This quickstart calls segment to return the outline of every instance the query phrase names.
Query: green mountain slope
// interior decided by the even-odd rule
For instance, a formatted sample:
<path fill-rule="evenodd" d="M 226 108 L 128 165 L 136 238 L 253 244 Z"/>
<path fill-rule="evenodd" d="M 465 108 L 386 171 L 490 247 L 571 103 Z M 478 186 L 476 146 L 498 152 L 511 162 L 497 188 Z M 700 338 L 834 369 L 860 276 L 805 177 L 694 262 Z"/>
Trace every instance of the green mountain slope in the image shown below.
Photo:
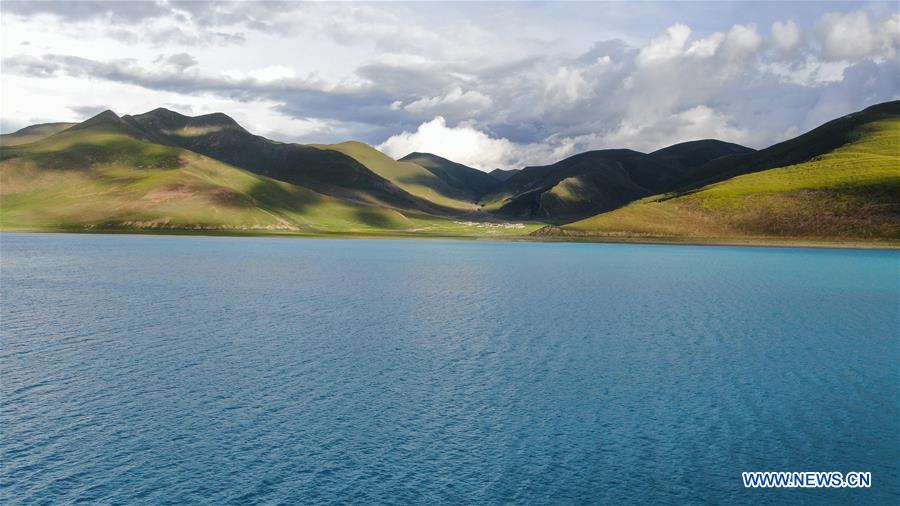
<path fill-rule="evenodd" d="M 484 172 L 430 153 L 413 152 L 403 157 L 399 161 L 411 162 L 423 167 L 467 199 L 473 202 L 477 201 L 484 195 L 496 188 L 499 183 L 498 179 Z"/>
<path fill-rule="evenodd" d="M 71 123 L 57 122 L 59 123 L 49 123 L 32 125 L 21 129 L 13 133 L 7 134 L 0 134 L 0 146 L 12 146 L 24 144 L 37 141 L 50 136 L 77 124 Z"/>
<path fill-rule="evenodd" d="M 643 197 L 676 189 L 689 184 L 697 179 L 697 167 L 711 160 L 740 151 L 753 151 L 736 145 L 719 141 L 706 140 L 696 142 L 689 146 L 674 146 L 658 154 L 647 154 L 625 149 L 591 151 L 579 154 L 548 166 L 528 167 L 504 181 L 496 193 L 485 198 L 485 208 L 504 216 L 542 219 L 559 224 L 613 209 Z"/>
<path fill-rule="evenodd" d="M 549 235 L 706 239 L 729 238 L 782 238 L 836 240 L 899 241 L 900 237 L 900 114 L 890 114 L 897 108 L 894 103 L 873 108 L 830 123 L 808 134 L 760 152 L 762 156 L 739 168 L 745 170 L 776 162 L 776 156 L 786 161 L 809 156 L 806 161 L 742 175 L 689 192 L 651 197 L 616 210 L 563 226 L 543 229 L 538 233 Z M 823 154 L 813 155 L 830 147 L 834 148 Z"/>
<path fill-rule="evenodd" d="M 441 178 L 419 165 L 402 160 L 397 161 L 365 143 L 354 141 L 350 141 L 339 144 L 325 145 L 315 145 L 315 147 L 325 150 L 335 151 L 350 157 L 380 176 L 412 195 L 446 208 L 443 213 L 455 213 L 473 211 L 478 208 L 466 193 L 448 184 Z"/>
<path fill-rule="evenodd" d="M 222 230 L 235 232 L 320 234 L 325 233 L 403 233 L 451 235 L 484 235 L 485 230 L 422 214 L 406 213 L 390 208 L 373 206 L 331 197 L 302 187 L 249 172 L 177 146 L 151 142 L 128 121 L 111 113 L 102 115 L 37 142 L 0 148 L 0 228 L 5 230 Z M 511 233 L 503 228 L 496 233 Z"/>
<path fill-rule="evenodd" d="M 276 142 L 250 133 L 223 113 L 191 117 L 160 108 L 145 114 L 120 117 L 108 110 L 79 124 L 39 124 L 2 137 L 0 145 L 0 230 L 217 230 L 248 233 L 318 234 L 332 233 L 469 236 L 520 235 L 663 239 L 696 241 L 733 240 L 863 241 L 900 244 L 900 100 L 878 105 L 835 120 L 798 137 L 758 151 L 715 140 L 691 141 L 646 154 L 624 149 L 585 152 L 550 165 L 524 168 L 504 180 L 433 155 L 416 152 L 397 162 L 367 144 L 302 145 Z"/>
<path fill-rule="evenodd" d="M 837 149 L 854 140 L 857 135 L 857 129 L 865 125 L 879 120 L 895 118 L 900 115 L 900 101 L 893 101 L 871 106 L 861 111 L 835 119 L 799 136 L 755 152 L 722 157 L 710 161 L 697 169 L 698 181 L 691 186 L 683 189 L 686 190 L 730 178 L 738 175 L 801 163 Z"/>
<path fill-rule="evenodd" d="M 415 196 L 374 172 L 352 157 L 335 150 L 326 150 L 311 146 L 276 142 L 248 132 L 231 118 L 220 113 L 191 117 L 162 108 L 134 116 L 123 116 L 123 120 L 140 128 L 158 142 L 176 145 L 243 169 L 278 180 L 309 188 L 320 193 L 363 203 L 409 211 L 436 214 L 447 214 L 441 206 L 420 197 Z"/>

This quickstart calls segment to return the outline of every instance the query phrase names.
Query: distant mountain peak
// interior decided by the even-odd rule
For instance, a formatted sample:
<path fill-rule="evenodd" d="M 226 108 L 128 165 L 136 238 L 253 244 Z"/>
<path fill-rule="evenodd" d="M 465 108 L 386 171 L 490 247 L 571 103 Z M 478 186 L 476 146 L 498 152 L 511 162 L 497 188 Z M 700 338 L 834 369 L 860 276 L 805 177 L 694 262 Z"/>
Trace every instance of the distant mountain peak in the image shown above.
<path fill-rule="evenodd" d="M 234 119 L 222 112 L 217 112 L 194 116 L 187 115 L 162 107 L 140 114 L 134 115 L 135 118 L 148 118 L 153 117 L 170 119 L 175 118 L 194 121 L 199 121 L 229 123 L 238 124 Z"/>
<path fill-rule="evenodd" d="M 520 169 L 506 169 L 496 168 L 488 173 L 490 175 L 501 182 L 505 181 L 516 174 L 520 172 Z"/>
<path fill-rule="evenodd" d="M 427 160 L 431 162 L 444 163 L 453 164 L 466 167 L 465 165 L 435 154 L 427 152 L 412 152 L 397 160 L 402 161 L 414 161 L 418 160 L 422 161 Z"/>
<path fill-rule="evenodd" d="M 198 124 L 209 125 L 230 126 L 242 128 L 236 120 L 226 114 L 219 112 L 212 113 L 198 116 L 191 118 L 193 124 Z"/>
<path fill-rule="evenodd" d="M 20 129 L 12 133 L 6 134 L 0 134 L 0 145 L 5 146 L 19 145 L 40 140 L 65 130 L 77 124 L 74 123 L 62 122 L 54 122 L 52 123 L 46 123 L 31 125 Z"/>
<path fill-rule="evenodd" d="M 179 131 L 192 130 L 196 133 L 204 132 L 209 133 L 219 131 L 246 131 L 231 117 L 223 113 L 219 112 L 196 116 L 189 116 L 161 107 L 144 113 L 126 117 L 148 131 L 155 131 L 165 135 L 171 135 Z"/>
<path fill-rule="evenodd" d="M 412 152 L 399 159 L 401 160 L 413 158 L 427 158 L 440 159 L 447 160 L 447 159 L 439 156 L 432 153 L 424 152 Z"/>
<path fill-rule="evenodd" d="M 71 128 L 76 129 L 82 129 L 101 126 L 112 126 L 123 127 L 127 126 L 117 114 L 111 110 L 107 109 L 84 121 Z"/>
<path fill-rule="evenodd" d="M 442 156 L 427 152 L 412 152 L 397 160 L 400 161 L 407 161 L 416 162 L 416 160 L 422 162 L 426 160 L 433 163 L 453 164 L 465 167 L 471 168 Z M 478 170 L 477 168 L 472 170 Z"/>
<path fill-rule="evenodd" d="M 190 118 L 187 116 L 172 110 L 161 107 L 157 108 L 142 114 L 135 115 L 134 117 L 146 117 L 169 118 Z"/>
<path fill-rule="evenodd" d="M 414 163 L 424 168 L 449 185 L 459 190 L 473 200 L 477 200 L 488 192 L 493 190 L 497 183 L 496 179 L 485 172 L 453 161 L 431 153 L 423 152 L 413 152 L 399 159 L 399 161 Z"/>
<path fill-rule="evenodd" d="M 106 110 L 83 122 L 73 126 L 68 130 L 73 131 L 85 130 L 89 129 L 107 132 L 113 132 L 126 135 L 137 139 L 150 140 L 154 142 L 165 143 L 165 140 L 160 138 L 152 133 L 147 131 L 133 121 L 133 117 L 129 116 L 119 116 L 111 110 Z"/>
<path fill-rule="evenodd" d="M 120 116 L 110 109 L 107 109 L 103 111 L 82 122 L 82 124 L 93 123 L 97 123 L 111 121 L 120 121 Z"/>
<path fill-rule="evenodd" d="M 333 145 L 340 146 L 356 146 L 365 148 L 370 149 L 376 149 L 368 144 L 359 140 L 355 140 L 351 139 L 352 140 L 343 141 L 339 143 Z"/>
<path fill-rule="evenodd" d="M 690 151 L 703 151 L 711 153 L 721 153 L 719 155 L 752 152 L 756 150 L 754 149 L 734 143 L 715 139 L 707 138 L 709 139 L 700 139 L 682 142 L 665 147 L 659 149 L 650 153 L 654 155 L 668 155 Z"/>

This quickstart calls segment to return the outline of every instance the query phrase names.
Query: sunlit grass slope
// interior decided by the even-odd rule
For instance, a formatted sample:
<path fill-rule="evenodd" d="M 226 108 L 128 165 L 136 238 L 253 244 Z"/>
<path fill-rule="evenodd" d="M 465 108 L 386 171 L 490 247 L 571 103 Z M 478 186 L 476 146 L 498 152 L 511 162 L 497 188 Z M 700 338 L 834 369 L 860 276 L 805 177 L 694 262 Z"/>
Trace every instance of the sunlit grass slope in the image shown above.
<path fill-rule="evenodd" d="M 851 134 L 851 141 L 835 150 L 806 162 L 744 175 L 704 187 L 693 193 L 650 197 L 616 210 L 543 232 L 567 235 L 677 237 L 693 238 L 770 237 L 850 240 L 900 240 L 900 119 L 892 118 L 868 123 L 857 128 Z"/>
<path fill-rule="evenodd" d="M 75 125 L 75 123 L 61 123 L 48 123 L 29 126 L 21 129 L 13 133 L 0 135 L 0 146 L 12 146 L 30 143 L 43 139 Z"/>
<path fill-rule="evenodd" d="M 83 129 L 69 130 L 34 143 L 0 148 L 0 227 L 4 230 L 211 230 L 274 233 L 326 234 L 333 233 L 390 234 L 486 235 L 486 229 L 457 224 L 450 220 L 423 215 L 404 214 L 393 209 L 376 207 L 345 201 L 240 169 L 184 149 L 139 140 L 110 123 Z M 491 233 L 512 233 L 502 229 Z"/>
<path fill-rule="evenodd" d="M 431 153 L 417 152 L 412 152 L 397 161 L 410 162 L 422 167 L 440 179 L 450 187 L 471 202 L 477 202 L 483 196 L 497 188 L 500 182 L 497 178 L 480 170 L 450 160 Z"/>
<path fill-rule="evenodd" d="M 343 143 L 327 145 L 314 145 L 321 149 L 334 150 L 349 156 L 380 176 L 390 181 L 409 193 L 450 209 L 469 211 L 477 209 L 477 205 L 469 201 L 462 195 L 432 173 L 418 164 L 402 161 L 397 161 L 365 143 L 354 141 L 343 142 Z"/>

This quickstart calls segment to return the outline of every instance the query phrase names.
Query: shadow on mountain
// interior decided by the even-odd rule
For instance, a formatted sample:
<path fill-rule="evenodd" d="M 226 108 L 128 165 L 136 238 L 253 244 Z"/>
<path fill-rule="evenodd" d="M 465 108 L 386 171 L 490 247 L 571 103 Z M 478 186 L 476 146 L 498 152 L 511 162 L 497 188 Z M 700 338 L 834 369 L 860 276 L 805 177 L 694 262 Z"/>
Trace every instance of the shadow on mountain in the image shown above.
<path fill-rule="evenodd" d="M 271 180 L 261 180 L 245 193 L 258 205 L 271 210 L 286 211 L 301 213 L 323 202 L 323 197 L 311 191 L 304 191 L 298 188 L 287 188 L 283 185 Z"/>
<path fill-rule="evenodd" d="M 402 184 L 412 184 L 421 185 L 429 188 L 442 196 L 453 199 L 466 200 L 474 201 L 476 197 L 467 194 L 463 191 L 455 189 L 446 184 L 435 184 L 435 178 L 421 173 L 416 175 L 399 177 L 395 179 Z"/>
<path fill-rule="evenodd" d="M 111 164 L 115 163 L 139 169 L 176 169 L 182 167 L 183 163 L 177 151 L 173 149 L 123 138 L 104 141 L 103 143 L 89 141 L 73 143 L 62 150 L 31 152 L 25 149 L 4 149 L 4 158 L 17 156 L 28 155 L 42 168 L 56 170 L 84 170 L 96 165 Z"/>
<path fill-rule="evenodd" d="M 365 225 L 375 228 L 393 228 L 394 224 L 387 216 L 375 209 L 361 208 L 355 212 L 355 218 Z"/>

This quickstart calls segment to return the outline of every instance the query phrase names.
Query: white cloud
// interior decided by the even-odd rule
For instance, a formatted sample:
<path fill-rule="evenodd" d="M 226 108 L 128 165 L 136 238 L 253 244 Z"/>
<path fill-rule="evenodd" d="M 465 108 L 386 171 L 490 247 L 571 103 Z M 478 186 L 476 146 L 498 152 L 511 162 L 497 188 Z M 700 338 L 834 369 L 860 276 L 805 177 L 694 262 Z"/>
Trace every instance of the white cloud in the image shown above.
<path fill-rule="evenodd" d="M 511 153 L 516 148 L 509 140 L 494 138 L 470 126 L 448 127 L 444 118 L 439 116 L 428 122 L 420 124 L 415 132 L 405 132 L 392 136 L 376 147 L 393 158 L 399 158 L 413 152 L 428 152 L 486 171 L 506 165 Z"/>
<path fill-rule="evenodd" d="M 822 21 L 820 27 L 826 57 L 837 60 L 841 59 L 854 60 L 868 55 L 872 50 L 874 44 L 869 19 L 867 13 L 860 11 L 846 14 L 838 13 L 832 13 L 825 16 Z"/>
<path fill-rule="evenodd" d="M 840 83 L 843 79 L 844 71 L 851 65 L 844 61 L 822 61 L 808 54 L 803 60 L 796 61 L 779 61 L 765 65 L 766 71 L 788 82 L 807 87 L 817 87 L 831 83 Z"/>
<path fill-rule="evenodd" d="M 773 39 L 779 48 L 786 52 L 792 51 L 799 46 L 801 38 L 801 32 L 799 26 L 791 19 L 786 22 L 775 21 L 772 25 L 772 35 Z"/>
<path fill-rule="evenodd" d="M 661 35 L 653 39 L 639 53 L 637 61 L 640 67 L 651 68 L 664 64 L 670 64 L 686 57 L 693 57 L 703 59 L 710 58 L 718 54 L 723 54 L 725 59 L 732 63 L 738 63 L 757 51 L 762 43 L 762 38 L 758 32 L 755 25 L 744 25 L 736 24 L 726 33 L 716 32 L 703 39 L 696 40 L 688 44 L 692 31 L 689 26 L 680 23 L 671 26 Z"/>
<path fill-rule="evenodd" d="M 700 105 L 660 117 L 650 117 L 639 120 L 626 120 L 613 130 L 608 132 L 583 135 L 559 140 L 559 145 L 570 145 L 573 152 L 593 149 L 626 148 L 644 152 L 648 152 L 677 143 L 694 140 L 712 138 L 742 144 L 753 144 L 755 140 L 747 130 L 736 127 L 732 124 L 732 118 L 705 105 Z"/>
<path fill-rule="evenodd" d="M 716 54 L 719 48 L 725 40 L 726 36 L 725 33 L 717 32 L 704 39 L 701 39 L 693 42 L 687 51 L 687 54 L 696 56 L 702 58 L 708 58 Z"/>
<path fill-rule="evenodd" d="M 291 68 L 281 65 L 274 65 L 267 67 L 245 71 L 238 69 L 231 69 L 221 72 L 222 76 L 235 81 L 254 81 L 260 83 L 269 83 L 296 78 L 295 72 Z"/>
<path fill-rule="evenodd" d="M 37 123 L 59 121 L 84 121 L 87 116 L 108 108 L 121 115 L 142 113 L 157 107 L 166 107 L 187 115 L 197 115 L 223 111 L 254 133 L 281 140 L 303 140 L 310 142 L 338 132 L 349 137 L 350 131 L 339 132 L 342 127 L 335 122 L 323 120 L 291 117 L 277 111 L 278 103 L 265 100 L 237 102 L 209 95 L 185 96 L 179 93 L 163 91 L 150 91 L 133 85 L 104 81 L 89 81 L 67 76 L 60 77 L 52 82 L 40 79 L 16 76 L 4 76 L 4 92 L 0 96 L 0 107 L 9 118 L 22 118 L 18 121 L 10 121 L 4 117 L 4 130 L 11 130 Z M 92 110 L 86 114 L 78 108 L 73 108 L 67 96 L 53 92 L 61 86 L 91 99 L 81 107 Z"/>
<path fill-rule="evenodd" d="M 678 23 L 667 28 L 665 32 L 657 37 L 651 40 L 649 44 L 641 50 L 638 59 L 638 63 L 642 65 L 647 65 L 679 56 L 683 54 L 685 45 L 689 38 L 692 32 L 690 27 L 682 23 Z"/>
<path fill-rule="evenodd" d="M 762 38 L 758 33 L 755 25 L 746 25 L 735 24 L 726 35 L 723 45 L 729 59 L 733 62 L 742 60 L 746 57 L 756 52 L 760 47 L 762 43 Z"/>
<path fill-rule="evenodd" d="M 900 43 L 900 15 L 893 15 L 879 23 L 871 21 L 869 14 L 865 10 L 846 13 L 835 12 L 824 15 L 818 26 L 818 35 L 823 48 L 823 54 L 826 59 L 837 60 L 858 61 L 864 58 L 875 57 L 895 57 Z"/>
<path fill-rule="evenodd" d="M 733 125 L 732 118 L 704 105 L 699 105 L 658 118 L 647 118 L 641 122 L 625 121 L 612 131 L 574 136 L 553 135 L 538 143 L 519 144 L 504 138 L 493 137 L 466 123 L 450 128 L 442 116 L 420 125 L 415 132 L 405 132 L 392 136 L 377 147 L 391 157 L 399 158 L 413 152 L 429 152 L 486 171 L 496 168 L 520 168 L 527 165 L 536 165 L 552 163 L 578 152 L 595 149 L 628 148 L 647 152 L 680 142 L 710 138 L 744 144 L 754 144 L 758 140 L 747 130 Z"/>
<path fill-rule="evenodd" d="M 392 136 L 376 148 L 394 158 L 400 158 L 412 152 L 428 152 L 485 171 L 489 171 L 498 168 L 520 168 L 530 161 L 537 163 L 548 163 L 554 160 L 554 149 L 539 144 L 525 145 L 516 144 L 505 138 L 495 138 L 469 125 L 463 124 L 450 128 L 443 117 L 439 116 L 430 121 L 420 124 L 415 132 L 404 132 Z"/>
<path fill-rule="evenodd" d="M 694 136 L 716 137 L 761 147 L 835 117 L 899 95 L 897 47 L 900 42 L 900 8 L 888 3 L 848 9 L 841 4 L 805 2 L 792 7 L 790 20 L 775 22 L 764 36 L 755 28 L 784 14 L 778 5 L 739 3 L 721 10 L 693 3 L 623 4 L 470 4 L 461 10 L 457 5 L 426 3 L 383 5 L 242 2 L 221 4 L 148 2 L 104 3 L 4 3 L 0 34 L 3 131 L 29 122 L 80 119 L 96 106 L 109 106 L 120 112 L 139 112 L 163 105 L 188 113 L 221 111 L 232 115 L 252 130 L 280 140 L 333 143 L 352 137 L 402 151 L 423 148 L 488 169 L 546 163 L 583 149 L 615 147 L 654 149 Z"/>
<path fill-rule="evenodd" d="M 570 105 L 578 101 L 587 97 L 590 92 L 590 86 L 583 76 L 578 70 L 565 67 L 559 67 L 555 73 L 545 78 L 544 95 L 545 105 L 549 107 L 554 107 Z M 602 65 L 610 62 L 608 55 L 605 61 L 598 60 L 598 64 Z"/>

